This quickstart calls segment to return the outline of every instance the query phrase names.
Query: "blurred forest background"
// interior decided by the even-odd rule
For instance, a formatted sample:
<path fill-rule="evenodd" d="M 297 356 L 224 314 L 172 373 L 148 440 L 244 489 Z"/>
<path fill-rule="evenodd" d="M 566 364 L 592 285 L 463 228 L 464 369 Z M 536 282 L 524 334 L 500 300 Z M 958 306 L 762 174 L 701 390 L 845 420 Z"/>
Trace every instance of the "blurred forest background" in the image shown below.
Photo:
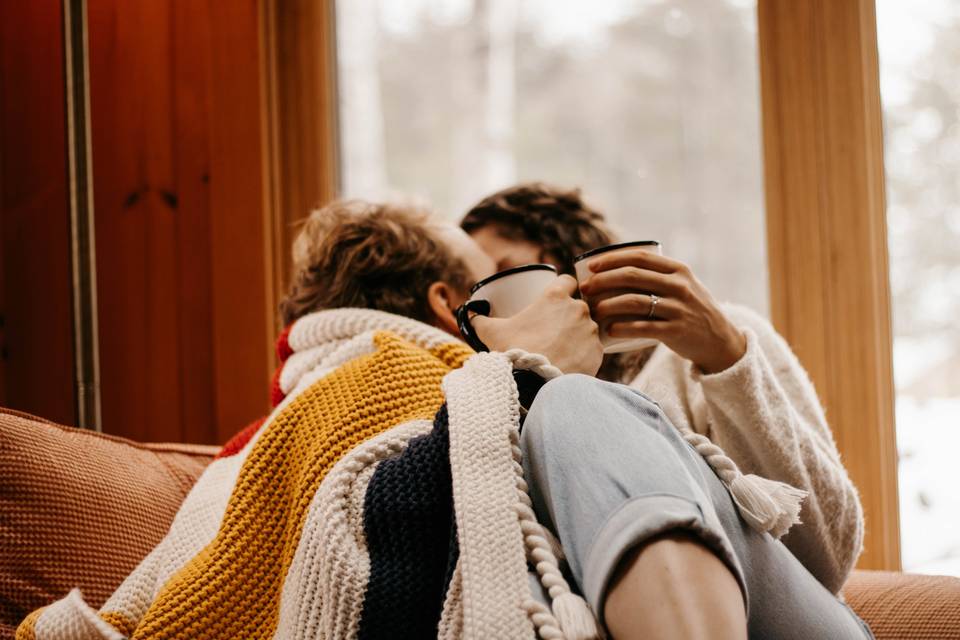
<path fill-rule="evenodd" d="M 877 7 L 884 125 L 889 241 L 894 332 L 894 367 L 897 390 L 897 419 L 903 558 L 905 569 L 960 576 L 960 471 L 953 454 L 960 445 L 960 3 L 955 0 L 878 0 Z"/>
<path fill-rule="evenodd" d="M 744 303 L 766 315 L 768 311 L 763 207 L 755 8 L 751 2 L 684 0 L 670 2 L 507 0 L 390 1 L 354 0 L 338 4 L 343 193 L 359 197 L 411 196 L 423 199 L 453 220 L 486 194 L 519 181 L 543 180 L 566 186 L 581 186 L 589 200 L 604 211 L 626 239 L 658 239 L 668 254 L 688 262 L 719 298 Z"/>
<path fill-rule="evenodd" d="M 582 188 L 590 201 L 602 209 L 626 239 L 660 239 L 667 254 L 688 262 L 717 296 L 768 313 L 755 0 L 351 0 L 337 5 L 342 192 L 348 197 L 420 199 L 454 221 L 484 195 L 519 181 L 540 180 Z M 951 452 L 960 448 L 960 75 L 960 3 L 953 0 L 877 0 L 885 134 L 897 392 L 897 414 L 904 568 L 960 575 L 960 473 Z"/>

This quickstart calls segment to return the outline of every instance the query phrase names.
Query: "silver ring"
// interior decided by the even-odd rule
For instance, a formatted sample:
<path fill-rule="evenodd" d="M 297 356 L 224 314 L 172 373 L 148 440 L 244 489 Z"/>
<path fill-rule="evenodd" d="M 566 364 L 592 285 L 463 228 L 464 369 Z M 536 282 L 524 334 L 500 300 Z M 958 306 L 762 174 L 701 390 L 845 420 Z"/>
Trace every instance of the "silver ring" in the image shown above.
<path fill-rule="evenodd" d="M 648 294 L 650 298 L 651 304 L 650 309 L 647 315 L 648 320 L 654 317 L 655 310 L 657 305 L 661 298 L 653 294 Z"/>

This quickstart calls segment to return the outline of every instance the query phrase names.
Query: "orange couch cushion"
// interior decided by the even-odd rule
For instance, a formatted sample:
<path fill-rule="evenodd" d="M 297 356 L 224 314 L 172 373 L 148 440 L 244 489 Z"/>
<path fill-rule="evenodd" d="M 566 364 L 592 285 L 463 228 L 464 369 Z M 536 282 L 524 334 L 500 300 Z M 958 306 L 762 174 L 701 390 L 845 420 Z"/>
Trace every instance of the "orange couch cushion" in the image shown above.
<path fill-rule="evenodd" d="M 0 638 L 12 638 L 15 628 L 26 614 L 63 596 L 71 587 L 80 586 L 87 601 L 98 608 L 138 563 L 161 540 L 187 492 L 219 448 L 176 444 L 145 444 L 54 424 L 28 415 L 0 408 Z M 843 589 L 848 604 L 870 625 L 878 640 L 960 640 L 960 579 L 873 571 L 855 571 Z"/>
<path fill-rule="evenodd" d="M 951 577 L 910 574 L 876 571 L 855 571 L 844 587 L 843 592 L 847 602 L 855 612 L 869 624 L 877 640 L 935 640 L 960 639 L 960 579 Z"/>
<path fill-rule="evenodd" d="M 98 608 L 149 551 L 162 539 L 183 499 L 218 448 L 192 445 L 142 444 L 81 429 L 61 426 L 18 412 L 0 409 L 0 637 L 13 637 L 13 631 L 26 614 L 65 595 L 73 587 L 80 587 L 87 601 Z"/>

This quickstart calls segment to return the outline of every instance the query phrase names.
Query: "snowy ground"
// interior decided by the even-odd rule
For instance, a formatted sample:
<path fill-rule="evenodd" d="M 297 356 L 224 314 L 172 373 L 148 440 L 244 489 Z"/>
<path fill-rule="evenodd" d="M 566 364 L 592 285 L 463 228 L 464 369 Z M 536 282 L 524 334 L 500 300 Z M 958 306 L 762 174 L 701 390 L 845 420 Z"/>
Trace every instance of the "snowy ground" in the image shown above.
<path fill-rule="evenodd" d="M 923 401 L 901 396 L 897 400 L 897 436 L 899 455 L 899 477 L 902 556 L 904 571 L 960 576 L 960 398 L 937 398 Z"/>

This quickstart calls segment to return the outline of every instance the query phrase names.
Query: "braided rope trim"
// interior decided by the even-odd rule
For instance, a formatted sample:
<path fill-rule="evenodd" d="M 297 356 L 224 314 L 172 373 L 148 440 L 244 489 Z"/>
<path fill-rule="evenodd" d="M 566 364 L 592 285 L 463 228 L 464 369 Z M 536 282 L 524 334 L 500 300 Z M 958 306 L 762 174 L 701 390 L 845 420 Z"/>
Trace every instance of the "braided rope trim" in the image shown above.
<path fill-rule="evenodd" d="M 734 461 L 706 436 L 697 433 L 688 428 L 678 428 L 682 436 L 707 462 L 728 489 L 742 517 L 756 531 L 769 534 L 778 539 L 787 533 L 793 525 L 801 524 L 800 515 L 803 501 L 809 493 L 790 485 L 751 474 L 744 475 Z M 563 375 L 561 370 L 552 365 L 546 357 L 538 354 L 532 354 L 519 349 L 513 349 L 503 354 L 513 363 L 515 368 L 530 370 L 547 380 Z"/>
<path fill-rule="evenodd" d="M 541 583 L 547 591 L 553 604 L 552 614 L 542 603 L 533 601 L 537 607 L 527 602 L 525 606 L 538 633 L 544 639 L 563 638 L 570 640 L 591 640 L 599 637 L 596 621 L 593 614 L 585 600 L 572 592 L 560 569 L 558 555 L 554 551 L 554 545 L 559 547 L 552 535 L 537 521 L 529 495 L 529 488 L 523 476 L 522 461 L 522 451 L 519 445 L 519 433 L 517 429 L 510 429 L 510 440 L 518 499 L 516 510 L 524 540 L 527 558 L 535 566 Z"/>
<path fill-rule="evenodd" d="M 540 637 L 546 640 L 592 640 L 600 637 L 596 619 L 585 600 L 572 592 L 561 571 L 558 558 L 562 558 L 562 549 L 552 534 L 537 521 L 529 494 L 529 487 L 523 475 L 522 451 L 519 445 L 519 429 L 515 425 L 509 433 L 517 493 L 516 511 L 524 541 L 527 558 L 535 567 L 541 583 L 548 593 L 553 604 L 552 611 L 534 598 L 524 602 L 525 609 Z M 529 370 L 547 380 L 563 375 L 562 371 L 550 363 L 545 356 L 534 354 L 518 349 L 513 349 L 503 353 L 516 369 Z"/>
<path fill-rule="evenodd" d="M 801 522 L 800 515 L 802 503 L 809 493 L 790 485 L 751 474 L 744 475 L 734 461 L 726 455 L 722 449 L 705 436 L 686 428 L 680 428 L 681 435 L 707 462 L 728 489 L 742 517 L 755 530 L 761 533 L 767 533 L 778 539 L 788 532 L 792 526 Z"/>
<path fill-rule="evenodd" d="M 563 375 L 562 371 L 551 363 L 545 356 L 538 354 L 529 352 L 519 349 L 510 349 L 503 354 L 513 365 L 514 369 L 526 370 L 530 370 L 546 380 L 550 380 Z"/>

